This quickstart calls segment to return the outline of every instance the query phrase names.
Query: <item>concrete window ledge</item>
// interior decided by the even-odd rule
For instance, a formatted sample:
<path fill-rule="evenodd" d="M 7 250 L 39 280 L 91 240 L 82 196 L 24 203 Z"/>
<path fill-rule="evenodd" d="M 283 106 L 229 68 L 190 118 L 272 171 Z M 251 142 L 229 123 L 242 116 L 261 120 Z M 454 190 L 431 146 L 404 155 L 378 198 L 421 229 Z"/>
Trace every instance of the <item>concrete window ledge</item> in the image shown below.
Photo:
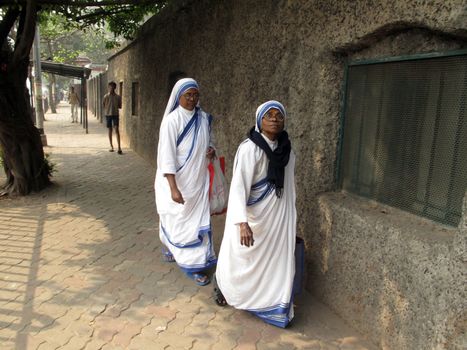
<path fill-rule="evenodd" d="M 422 349 L 461 348 L 464 319 L 465 282 L 466 244 L 467 233 L 466 214 L 467 203 L 464 199 L 463 217 L 458 228 L 452 228 L 400 210 L 344 192 L 320 194 L 317 199 L 316 225 L 312 240 L 312 248 L 310 288 L 315 295 L 338 314 L 382 348 L 393 349 Z"/>
<path fill-rule="evenodd" d="M 427 242 L 440 243 L 452 243 L 453 238 L 461 231 L 461 227 L 465 226 L 466 218 L 466 210 L 463 210 L 464 214 L 459 227 L 450 227 L 390 206 L 343 191 L 339 192 L 328 192 L 320 195 L 319 200 L 320 208 L 331 208 L 333 215 L 343 215 L 353 217 L 356 222 L 371 224 L 377 231 L 384 230 L 394 233 L 396 231 L 402 234 L 405 239 L 419 239 Z"/>

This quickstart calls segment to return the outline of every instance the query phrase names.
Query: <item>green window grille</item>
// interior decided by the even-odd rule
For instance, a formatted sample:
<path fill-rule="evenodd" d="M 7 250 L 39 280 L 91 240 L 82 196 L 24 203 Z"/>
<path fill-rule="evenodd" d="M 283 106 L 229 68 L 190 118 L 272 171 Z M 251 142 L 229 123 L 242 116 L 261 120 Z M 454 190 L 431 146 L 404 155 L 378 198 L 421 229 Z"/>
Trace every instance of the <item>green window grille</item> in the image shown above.
<path fill-rule="evenodd" d="M 467 50 L 447 55 L 423 56 L 381 61 L 354 62 L 347 66 L 342 127 L 342 138 L 340 146 L 338 177 L 342 189 L 413 213 L 452 226 L 457 226 L 460 220 L 462 202 L 467 186 Z"/>

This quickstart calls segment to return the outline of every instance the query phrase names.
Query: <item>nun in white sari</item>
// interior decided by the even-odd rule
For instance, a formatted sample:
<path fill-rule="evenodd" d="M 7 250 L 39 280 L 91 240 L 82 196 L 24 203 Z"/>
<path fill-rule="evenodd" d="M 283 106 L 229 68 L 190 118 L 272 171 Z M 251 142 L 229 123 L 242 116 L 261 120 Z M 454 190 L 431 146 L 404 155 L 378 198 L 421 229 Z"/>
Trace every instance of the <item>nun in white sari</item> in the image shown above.
<path fill-rule="evenodd" d="M 249 132 L 249 138 L 239 145 L 235 159 L 224 235 L 219 255 L 216 274 L 217 285 L 215 291 L 216 302 L 221 306 L 227 303 L 235 308 L 249 311 L 271 324 L 281 327 L 286 327 L 293 317 L 293 283 L 295 271 L 295 260 L 294 255 L 296 236 L 296 219 L 294 173 L 295 157 L 287 134 L 284 130 L 285 109 L 282 104 L 276 101 L 269 101 L 258 107 L 256 114 L 256 126 Z"/>
<path fill-rule="evenodd" d="M 168 102 L 160 128 L 157 158 L 157 169 L 155 181 L 155 192 L 157 211 L 159 215 L 159 236 L 166 249 L 164 253 L 166 261 L 175 261 L 185 273 L 199 285 L 204 285 L 210 282 L 209 277 L 203 271 L 216 263 L 216 257 L 213 249 L 211 229 L 209 200 L 208 193 L 209 187 L 208 158 L 215 157 L 215 151 L 211 139 L 211 123 L 212 117 L 199 107 L 199 88 L 197 82 L 190 78 L 180 79 L 175 85 Z"/>

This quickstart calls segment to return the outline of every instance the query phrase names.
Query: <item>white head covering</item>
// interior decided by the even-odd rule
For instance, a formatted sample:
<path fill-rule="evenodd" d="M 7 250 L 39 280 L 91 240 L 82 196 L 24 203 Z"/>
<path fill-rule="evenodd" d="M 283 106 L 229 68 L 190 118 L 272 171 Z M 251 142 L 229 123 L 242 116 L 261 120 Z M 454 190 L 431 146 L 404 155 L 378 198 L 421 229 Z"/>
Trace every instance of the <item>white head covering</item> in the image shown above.
<path fill-rule="evenodd" d="M 284 117 L 285 119 L 286 115 L 286 112 L 284 106 L 279 102 L 275 100 L 271 100 L 262 104 L 257 108 L 256 113 L 256 120 L 255 131 L 260 132 L 262 124 L 262 120 L 265 114 L 271 109 L 278 109 Z"/>
<path fill-rule="evenodd" d="M 179 100 L 181 95 L 188 90 L 192 88 L 199 90 L 198 83 L 194 79 L 190 78 L 184 78 L 176 82 L 173 88 L 163 116 L 164 118 L 176 108 L 179 106 Z"/>

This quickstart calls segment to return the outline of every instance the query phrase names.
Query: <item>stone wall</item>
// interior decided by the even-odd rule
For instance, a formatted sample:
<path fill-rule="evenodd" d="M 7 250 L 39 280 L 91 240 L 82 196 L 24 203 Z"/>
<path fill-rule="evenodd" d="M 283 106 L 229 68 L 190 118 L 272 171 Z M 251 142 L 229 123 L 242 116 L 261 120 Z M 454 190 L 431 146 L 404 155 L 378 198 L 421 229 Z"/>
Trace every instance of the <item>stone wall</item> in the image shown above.
<path fill-rule="evenodd" d="M 226 156 L 229 173 L 237 146 L 254 123 L 254 114 L 258 105 L 271 98 L 284 102 L 288 112 L 287 125 L 297 157 L 297 181 L 298 234 L 305 237 L 307 245 L 307 286 L 317 296 L 381 347 L 391 349 L 445 349 L 462 347 L 462 331 L 465 327 L 461 275 L 466 259 L 460 246 L 462 231 L 445 227 L 406 213 L 339 192 L 331 192 L 336 189 L 334 177 L 345 60 L 371 58 L 467 48 L 467 8 L 463 0 L 408 1 L 404 0 L 342 1 L 337 0 L 257 1 L 200 0 L 196 1 L 176 1 L 160 15 L 147 22 L 137 40 L 109 59 L 109 78 L 124 85 L 121 134 L 128 145 L 154 165 L 159 126 L 168 96 L 168 81 L 171 73 L 181 70 L 197 80 L 201 88 L 201 103 L 204 109 L 214 115 L 219 150 Z M 140 111 L 136 117 L 131 115 L 131 82 L 139 82 Z"/>

